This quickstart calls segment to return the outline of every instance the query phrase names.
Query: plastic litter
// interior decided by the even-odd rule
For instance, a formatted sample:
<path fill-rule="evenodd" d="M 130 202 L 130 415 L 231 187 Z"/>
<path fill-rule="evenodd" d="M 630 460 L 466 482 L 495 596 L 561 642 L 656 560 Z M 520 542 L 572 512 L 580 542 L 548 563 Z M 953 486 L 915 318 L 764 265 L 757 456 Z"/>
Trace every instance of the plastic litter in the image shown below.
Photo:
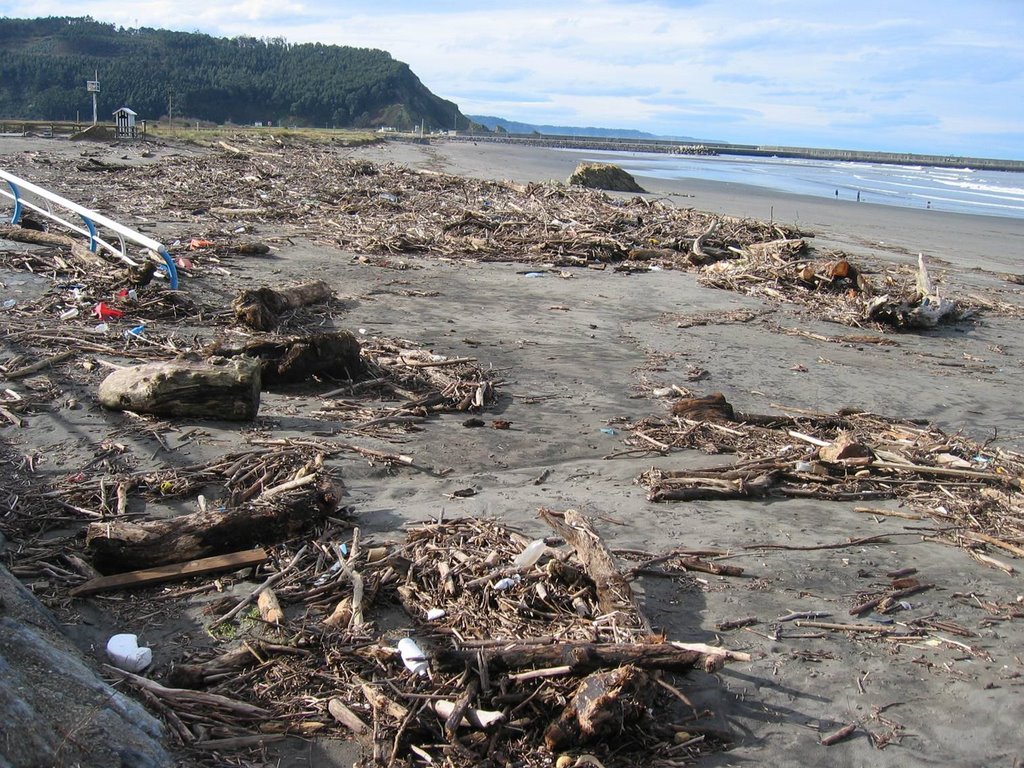
<path fill-rule="evenodd" d="M 436 621 L 442 619 L 446 614 L 446 610 L 439 608 L 431 608 L 426 613 L 426 619 L 429 621 Z"/>
<path fill-rule="evenodd" d="M 4 310 L 9 310 L 13 308 L 16 304 L 16 299 L 8 299 L 3 302 L 2 306 Z"/>
<path fill-rule="evenodd" d="M 104 334 L 108 332 L 109 328 L 109 324 L 105 322 L 101 322 L 95 326 L 91 329 L 93 333 L 100 334 Z"/>
<path fill-rule="evenodd" d="M 795 471 L 803 473 L 808 473 L 813 471 L 814 466 L 811 462 L 805 461 L 797 461 L 794 466 Z"/>
<path fill-rule="evenodd" d="M 139 647 L 137 634 L 118 634 L 111 637 L 108 642 L 106 648 L 107 653 L 114 665 L 123 670 L 135 673 L 143 670 L 152 663 L 152 652 L 149 647 Z"/>
<path fill-rule="evenodd" d="M 524 277 L 529 278 L 540 278 L 546 276 L 541 272 L 528 272 L 524 274 Z"/>
<path fill-rule="evenodd" d="M 603 433 L 609 435 L 615 435 L 616 431 L 612 428 L 608 427 L 603 427 L 599 429 Z"/>
<path fill-rule="evenodd" d="M 124 316 L 124 312 L 115 308 L 109 306 L 103 302 L 99 302 L 92 308 L 92 313 L 100 319 L 104 320 L 120 318 Z"/>
<path fill-rule="evenodd" d="M 502 578 L 493 584 L 493 588 L 498 591 L 504 591 L 520 583 L 523 578 L 517 574 L 511 577 Z"/>
<path fill-rule="evenodd" d="M 79 312 L 78 307 L 74 307 L 63 312 L 59 316 L 60 321 L 72 319 L 78 316 Z"/>
<path fill-rule="evenodd" d="M 146 327 L 144 323 L 140 325 L 128 330 L 124 334 L 126 338 L 135 337 L 141 337 Z"/>
<path fill-rule="evenodd" d="M 398 650 L 407 669 L 413 673 L 424 677 L 428 671 L 428 663 L 423 652 L 413 638 L 404 638 L 397 643 Z"/>
<path fill-rule="evenodd" d="M 514 560 L 513 565 L 516 569 L 523 568 L 528 568 L 536 564 L 547 549 L 544 539 L 537 539 L 530 542 Z"/>

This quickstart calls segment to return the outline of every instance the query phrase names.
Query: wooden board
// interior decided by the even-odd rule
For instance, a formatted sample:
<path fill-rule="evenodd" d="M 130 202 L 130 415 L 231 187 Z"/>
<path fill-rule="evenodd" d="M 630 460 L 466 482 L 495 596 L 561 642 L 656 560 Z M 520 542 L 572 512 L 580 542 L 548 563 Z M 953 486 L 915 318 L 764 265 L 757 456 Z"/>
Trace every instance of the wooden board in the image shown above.
<path fill-rule="evenodd" d="M 76 597 L 127 587 L 140 586 L 163 582 L 183 579 L 188 577 L 217 571 L 242 568 L 262 563 L 269 559 L 269 554 L 261 548 L 199 559 L 186 562 L 165 565 L 153 568 L 133 571 L 92 579 L 70 590 L 69 594 Z"/>

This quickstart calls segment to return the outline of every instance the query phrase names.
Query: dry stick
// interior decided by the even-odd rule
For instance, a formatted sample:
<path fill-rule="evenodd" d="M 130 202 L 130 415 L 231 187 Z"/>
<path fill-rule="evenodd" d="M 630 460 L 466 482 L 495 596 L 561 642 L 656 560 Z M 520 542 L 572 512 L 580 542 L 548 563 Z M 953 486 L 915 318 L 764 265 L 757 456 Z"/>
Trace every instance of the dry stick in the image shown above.
<path fill-rule="evenodd" d="M 229 612 L 213 622 L 210 626 L 210 630 L 232 619 L 246 607 L 250 603 L 259 596 L 260 593 L 269 588 L 282 579 L 290 570 L 294 568 L 306 551 L 307 547 L 304 545 L 283 569 L 267 578 L 263 583 L 244 598 Z"/>
<path fill-rule="evenodd" d="M 824 629 L 840 631 L 856 632 L 880 634 L 891 634 L 895 632 L 895 628 L 887 626 L 856 624 L 851 624 L 824 622 L 805 620 L 798 620 L 794 622 L 794 626 Z"/>
<path fill-rule="evenodd" d="M 856 725 L 852 724 L 849 724 L 832 733 L 822 737 L 820 743 L 826 746 L 830 746 L 839 742 L 853 734 L 856 729 Z"/>
<path fill-rule="evenodd" d="M 6 373 L 4 378 L 11 379 L 20 378 L 38 371 L 69 358 L 76 354 L 79 350 L 76 348 L 72 348 L 29 365 Z"/>
<path fill-rule="evenodd" d="M 919 535 L 917 534 L 904 534 L 897 533 L 893 534 L 885 534 L 861 538 L 842 543 L 804 546 L 775 544 L 761 544 L 749 545 L 742 547 L 745 549 L 773 549 L 807 551 L 817 550 L 836 549 L 873 543 L 891 543 L 886 540 L 891 536 L 906 535 Z"/>
<path fill-rule="evenodd" d="M 913 520 L 923 520 L 925 516 L 912 513 L 878 508 L 860 507 L 855 507 L 853 511 L 859 513 L 896 517 Z"/>
<path fill-rule="evenodd" d="M 1024 557 L 1024 548 L 1008 543 L 983 532 L 971 531 L 966 531 L 961 534 L 990 544 L 1020 557 Z"/>

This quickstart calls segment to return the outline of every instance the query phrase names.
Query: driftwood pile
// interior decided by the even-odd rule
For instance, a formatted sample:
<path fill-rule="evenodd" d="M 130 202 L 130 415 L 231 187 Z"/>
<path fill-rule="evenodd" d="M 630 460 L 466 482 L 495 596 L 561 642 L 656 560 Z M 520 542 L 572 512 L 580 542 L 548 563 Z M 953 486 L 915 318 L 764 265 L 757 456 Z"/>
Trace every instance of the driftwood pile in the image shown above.
<path fill-rule="evenodd" d="M 710 671 L 750 657 L 715 647 L 677 643 L 654 635 L 628 584 L 591 523 L 576 511 L 540 511 L 554 535 L 533 541 L 496 523 L 469 519 L 412 526 L 403 544 L 361 542 L 358 530 L 335 525 L 301 547 L 279 552 L 246 599 L 215 602 L 209 630 L 226 638 L 221 649 L 184 655 L 163 683 L 110 668 L 163 713 L 183 747 L 202 753 L 265 743 L 286 734 L 340 734 L 354 737 L 363 747 L 359 766 L 396 765 L 411 761 L 460 766 L 515 764 L 525 766 L 571 765 L 588 753 L 606 766 L 682 766 L 728 737 L 704 725 L 671 680 L 693 668 Z"/>
<path fill-rule="evenodd" d="M 649 470 L 637 479 L 648 488 L 651 502 L 776 498 L 803 498 L 868 503 L 891 499 L 900 503 L 895 509 L 875 505 L 854 507 L 856 512 L 913 519 L 933 519 L 942 525 L 942 537 L 966 548 L 974 558 L 1012 573 L 1014 567 L 992 556 L 1001 552 L 1024 558 L 1024 530 L 1022 526 L 1024 458 L 1020 453 L 978 443 L 961 435 L 948 435 L 934 426 L 849 410 L 832 415 L 803 412 L 793 416 L 781 416 L 737 413 L 719 392 L 705 397 L 676 399 L 667 418 L 651 418 L 629 425 L 626 441 L 636 452 L 668 453 L 682 448 L 737 456 L 733 463 L 706 468 Z"/>
<path fill-rule="evenodd" d="M 221 270 L 235 258 L 266 255 L 267 244 L 251 242 L 245 230 L 273 225 L 276 243 L 296 235 L 359 254 L 368 263 L 407 269 L 402 254 L 482 261 L 513 261 L 555 266 L 602 267 L 612 263 L 617 270 L 692 269 L 706 285 L 759 294 L 776 301 L 797 302 L 819 317 L 853 325 L 873 324 L 907 329 L 930 326 L 939 320 L 957 320 L 972 308 L 1008 309 L 973 297 L 954 301 L 918 287 L 915 274 L 890 267 L 870 280 L 841 253 L 814 254 L 798 229 L 763 222 L 713 215 L 643 197 L 613 197 L 601 191 L 552 183 L 527 185 L 471 179 L 348 158 L 329 146 L 307 143 L 296 145 L 270 138 L 238 137 L 231 143 L 221 142 L 203 154 L 174 156 L 150 165 L 125 166 L 107 204 L 126 219 L 171 220 L 190 235 L 185 273 Z M 51 186 L 72 199 L 91 196 L 92 179 L 71 161 L 29 155 L 11 170 Z M 276 297 L 253 312 L 253 327 L 268 328 L 274 321 Z"/>

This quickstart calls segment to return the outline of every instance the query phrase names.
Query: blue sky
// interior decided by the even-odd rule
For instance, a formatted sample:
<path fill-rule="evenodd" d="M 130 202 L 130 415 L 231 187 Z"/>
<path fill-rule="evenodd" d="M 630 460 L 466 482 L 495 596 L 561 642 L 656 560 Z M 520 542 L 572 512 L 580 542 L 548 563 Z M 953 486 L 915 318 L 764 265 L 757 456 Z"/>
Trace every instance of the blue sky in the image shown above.
<path fill-rule="evenodd" d="M 654 2 L 615 0 L 464 2 L 322 2 L 315 0 L 154 1 L 0 0 L 0 16 L 86 15 L 124 27 L 149 26 L 227 36 L 283 37 L 292 42 L 320 42 L 383 49 L 407 63 L 432 92 L 457 103 L 464 113 L 494 115 L 528 123 L 633 128 L 655 133 L 769 145 L 830 147 L 1024 159 L 1024 0 L 685 0 Z"/>

